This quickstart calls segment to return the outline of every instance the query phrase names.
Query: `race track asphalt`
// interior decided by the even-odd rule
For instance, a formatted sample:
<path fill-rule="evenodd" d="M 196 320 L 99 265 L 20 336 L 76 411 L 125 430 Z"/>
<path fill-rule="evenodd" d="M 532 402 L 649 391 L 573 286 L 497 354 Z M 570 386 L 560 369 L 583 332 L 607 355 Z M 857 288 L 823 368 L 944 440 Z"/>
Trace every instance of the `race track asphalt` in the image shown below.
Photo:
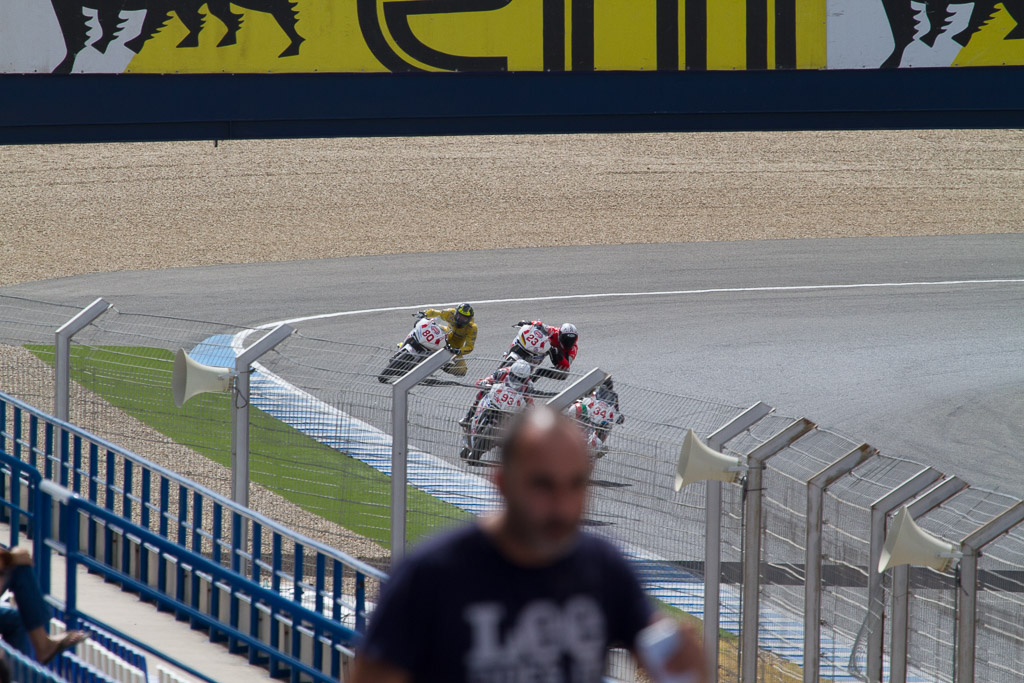
<path fill-rule="evenodd" d="M 1019 496 L 1024 489 L 1024 282 L 837 289 L 740 291 L 486 304 L 477 305 L 479 354 L 499 355 L 509 343 L 512 322 L 524 318 L 575 322 L 581 330 L 579 368 L 597 366 L 632 384 L 744 405 L 763 399 L 785 415 L 804 416 L 876 446 L 886 453 L 912 458 L 979 485 Z M 100 295 L 124 310 L 250 325 L 337 311 L 448 302 L 583 294 L 885 283 L 907 283 L 1024 278 L 1024 235 L 791 240 L 549 248 L 403 255 L 94 274 L 0 288 L 0 293 L 64 303 L 85 304 Z M 299 328 L 314 336 L 376 344 L 397 343 L 412 325 L 406 310 L 300 322 Z"/>

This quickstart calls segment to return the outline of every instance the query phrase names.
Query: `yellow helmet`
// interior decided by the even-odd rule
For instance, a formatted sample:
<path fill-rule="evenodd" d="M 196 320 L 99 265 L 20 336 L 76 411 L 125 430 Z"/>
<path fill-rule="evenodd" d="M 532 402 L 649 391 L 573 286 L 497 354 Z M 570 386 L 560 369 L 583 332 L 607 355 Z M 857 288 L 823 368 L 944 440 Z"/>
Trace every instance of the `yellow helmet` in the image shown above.
<path fill-rule="evenodd" d="M 458 329 L 469 324 L 472 320 L 474 316 L 474 312 L 472 306 L 467 303 L 463 303 L 456 308 L 453 323 Z"/>

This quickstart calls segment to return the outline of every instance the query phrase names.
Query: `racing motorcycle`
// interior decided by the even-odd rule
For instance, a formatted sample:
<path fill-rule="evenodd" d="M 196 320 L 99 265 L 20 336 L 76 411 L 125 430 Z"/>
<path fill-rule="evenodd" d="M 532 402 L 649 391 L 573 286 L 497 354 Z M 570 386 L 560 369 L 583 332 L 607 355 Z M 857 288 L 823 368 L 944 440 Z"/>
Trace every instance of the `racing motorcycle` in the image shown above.
<path fill-rule="evenodd" d="M 593 395 L 590 395 L 576 402 L 571 410 L 571 414 L 580 422 L 584 430 L 591 455 L 594 460 L 602 457 L 607 453 L 606 443 L 612 427 L 619 418 L 614 405 Z"/>
<path fill-rule="evenodd" d="M 445 347 L 450 329 L 445 321 L 432 318 L 423 318 L 418 321 L 406 339 L 400 346 L 399 351 L 390 358 L 388 364 L 377 378 L 382 383 L 388 383 L 394 378 L 402 376 L 430 355 Z"/>
<path fill-rule="evenodd" d="M 510 348 L 503 357 L 499 370 L 509 367 L 518 360 L 524 360 L 533 368 L 535 377 L 545 377 L 558 380 L 564 380 L 568 374 L 553 368 L 539 368 L 551 350 L 551 339 L 544 329 L 526 322 L 521 322 L 514 325 L 518 330 Z"/>
<path fill-rule="evenodd" d="M 526 408 L 531 401 L 528 395 L 530 385 L 529 366 L 522 360 L 510 369 L 510 375 L 514 374 L 520 378 L 519 382 L 508 381 L 494 383 L 480 401 L 473 416 L 465 430 L 465 445 L 460 454 L 460 458 L 472 462 L 479 462 L 484 454 L 498 444 L 503 426 L 509 417 Z"/>

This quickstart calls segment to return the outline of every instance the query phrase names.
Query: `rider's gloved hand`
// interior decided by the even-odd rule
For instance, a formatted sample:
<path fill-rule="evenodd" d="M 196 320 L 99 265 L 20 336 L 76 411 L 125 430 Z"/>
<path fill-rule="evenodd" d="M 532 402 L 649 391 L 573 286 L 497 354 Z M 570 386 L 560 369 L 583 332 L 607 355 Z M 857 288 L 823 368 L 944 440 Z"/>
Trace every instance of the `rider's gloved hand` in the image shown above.
<path fill-rule="evenodd" d="M 421 319 L 426 317 L 424 312 L 420 311 L 412 314 L 413 318 Z"/>
<path fill-rule="evenodd" d="M 527 326 L 533 324 L 529 321 L 519 321 L 512 326 L 514 327 L 518 327 Z"/>

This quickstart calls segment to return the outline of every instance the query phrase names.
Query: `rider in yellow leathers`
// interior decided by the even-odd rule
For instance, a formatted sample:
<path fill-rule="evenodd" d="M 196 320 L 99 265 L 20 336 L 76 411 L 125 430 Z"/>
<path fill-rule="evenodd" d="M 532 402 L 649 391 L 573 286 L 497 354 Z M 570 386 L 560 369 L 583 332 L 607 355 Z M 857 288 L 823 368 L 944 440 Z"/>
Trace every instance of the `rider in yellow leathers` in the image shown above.
<path fill-rule="evenodd" d="M 452 361 L 444 367 L 444 371 L 457 376 L 465 376 L 467 369 L 464 357 L 473 351 L 478 331 L 477 325 L 473 322 L 474 314 L 472 306 L 466 302 L 457 307 L 439 310 L 431 308 L 413 315 L 419 318 L 427 317 L 443 320 L 451 326 L 451 331 L 447 340 L 448 345 L 459 352 Z"/>

